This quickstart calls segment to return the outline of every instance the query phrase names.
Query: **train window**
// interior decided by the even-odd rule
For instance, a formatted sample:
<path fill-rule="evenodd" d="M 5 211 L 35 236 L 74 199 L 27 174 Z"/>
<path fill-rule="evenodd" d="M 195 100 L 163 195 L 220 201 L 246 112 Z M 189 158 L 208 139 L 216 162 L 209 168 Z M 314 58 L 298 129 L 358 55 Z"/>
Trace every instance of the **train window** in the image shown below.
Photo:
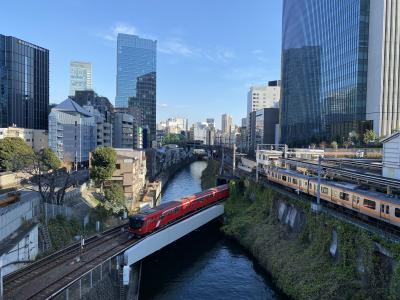
<path fill-rule="evenodd" d="M 398 218 L 400 218 L 400 209 L 399 208 L 395 208 L 395 216 Z"/>
<path fill-rule="evenodd" d="M 288 177 L 288 182 L 291 183 L 292 182 L 292 178 L 290 177 Z"/>
<path fill-rule="evenodd" d="M 161 221 L 165 216 L 163 213 L 160 217 Z"/>
<path fill-rule="evenodd" d="M 287 179 L 285 175 L 283 175 L 282 178 L 283 181 L 286 181 Z"/>
<path fill-rule="evenodd" d="M 376 202 L 368 199 L 364 199 L 363 206 L 367 208 L 375 210 L 376 206 Z"/>
<path fill-rule="evenodd" d="M 386 209 L 386 214 L 389 214 L 389 206 L 387 204 Z"/>
<path fill-rule="evenodd" d="M 384 212 L 384 204 L 381 204 L 381 212 Z"/>
<path fill-rule="evenodd" d="M 298 183 L 297 179 L 293 178 L 293 184 L 298 184 Z"/>
<path fill-rule="evenodd" d="M 340 199 L 348 201 L 350 198 L 348 193 L 341 192 L 340 195 Z"/>
<path fill-rule="evenodd" d="M 325 194 L 328 194 L 328 190 L 329 191 L 327 187 L 323 187 L 322 185 L 321 190 L 321 192 Z"/>

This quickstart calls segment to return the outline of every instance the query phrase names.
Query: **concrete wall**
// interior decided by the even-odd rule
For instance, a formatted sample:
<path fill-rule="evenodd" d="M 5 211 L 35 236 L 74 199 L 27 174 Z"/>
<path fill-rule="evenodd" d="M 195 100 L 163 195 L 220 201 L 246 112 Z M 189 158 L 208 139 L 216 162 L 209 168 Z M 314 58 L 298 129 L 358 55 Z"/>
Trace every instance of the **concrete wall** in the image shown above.
<path fill-rule="evenodd" d="M 20 268 L 25 264 L 24 262 L 34 260 L 38 254 L 38 225 L 36 225 L 11 249 L 3 257 L 3 276 L 8 274 Z M 14 263 L 16 262 L 22 262 L 20 263 Z"/>
<path fill-rule="evenodd" d="M 24 199 L 20 201 L 16 202 L 5 207 L 0 207 L 0 241 L 4 239 L 10 235 L 18 229 L 22 224 L 25 220 L 31 220 L 35 216 L 39 215 L 39 208 L 38 210 L 39 202 L 39 197 L 34 196 L 28 199 Z"/>

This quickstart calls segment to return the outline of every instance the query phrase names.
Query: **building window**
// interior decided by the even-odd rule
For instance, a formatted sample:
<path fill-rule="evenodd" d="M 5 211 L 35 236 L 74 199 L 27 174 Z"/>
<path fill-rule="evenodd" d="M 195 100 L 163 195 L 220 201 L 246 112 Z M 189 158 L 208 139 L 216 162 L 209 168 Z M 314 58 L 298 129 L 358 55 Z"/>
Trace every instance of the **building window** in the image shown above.
<path fill-rule="evenodd" d="M 116 169 L 119 170 L 120 170 L 120 166 L 121 168 L 120 164 L 116 164 Z"/>

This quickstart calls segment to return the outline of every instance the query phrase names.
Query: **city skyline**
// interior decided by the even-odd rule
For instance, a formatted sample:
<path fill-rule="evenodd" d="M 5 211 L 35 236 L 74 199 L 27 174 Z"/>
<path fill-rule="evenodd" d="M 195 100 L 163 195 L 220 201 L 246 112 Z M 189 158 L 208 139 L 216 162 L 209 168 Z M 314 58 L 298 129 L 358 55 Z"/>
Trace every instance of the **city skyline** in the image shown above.
<path fill-rule="evenodd" d="M 132 3 L 124 2 L 119 6 L 91 1 L 83 3 L 74 0 L 67 6 L 61 8 L 60 4 L 42 0 L 39 5 L 18 1 L 11 3 L 5 3 L 3 8 L 9 11 L 19 11 L 20 17 L 30 23 L 29 27 L 16 23 L 10 28 L 12 16 L 0 19 L 3 34 L 17 37 L 50 50 L 50 103 L 60 103 L 68 96 L 69 86 L 69 64 L 71 60 L 90 61 L 93 66 L 93 88 L 99 95 L 107 96 L 113 104 L 116 94 L 115 78 L 116 74 L 116 32 L 135 34 L 141 37 L 158 40 L 158 48 L 157 122 L 172 115 L 185 115 L 192 122 L 210 117 L 218 119 L 228 106 L 236 124 L 246 113 L 245 101 L 249 86 L 280 78 L 281 0 L 270 3 L 255 0 L 250 6 L 246 3 L 233 3 L 225 1 L 216 4 L 212 2 L 199 4 L 174 1 L 167 4 L 160 1 L 152 1 L 148 3 Z M 71 23 L 68 17 L 78 7 L 92 12 L 87 17 Z M 204 105 L 213 107 L 212 114 L 201 111 Z M 219 24 L 222 11 L 225 15 L 224 25 Z M 41 11 L 37 8 L 46 5 L 46 11 Z M 56 29 L 47 25 L 57 23 Z M 140 10 L 141 14 L 131 13 Z M 59 31 L 67 33 L 60 36 Z M 226 11 L 227 4 L 231 8 Z M 241 43 L 235 43 L 240 38 Z"/>

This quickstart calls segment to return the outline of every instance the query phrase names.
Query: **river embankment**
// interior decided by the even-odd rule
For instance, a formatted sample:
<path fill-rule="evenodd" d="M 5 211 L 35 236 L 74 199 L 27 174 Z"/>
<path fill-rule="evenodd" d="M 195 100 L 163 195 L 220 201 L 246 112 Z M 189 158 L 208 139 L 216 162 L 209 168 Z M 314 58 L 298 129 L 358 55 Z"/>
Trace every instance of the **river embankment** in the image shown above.
<path fill-rule="evenodd" d="M 225 223 L 221 231 L 238 242 L 253 255 L 266 272 L 270 274 L 277 288 L 292 299 L 400 299 L 400 245 L 381 238 L 358 227 L 324 213 L 315 214 L 311 210 L 309 203 L 294 200 L 248 179 L 231 182 L 230 198 L 225 202 Z M 214 166 L 210 165 L 203 173 L 208 175 L 204 178 L 211 178 Z"/>

